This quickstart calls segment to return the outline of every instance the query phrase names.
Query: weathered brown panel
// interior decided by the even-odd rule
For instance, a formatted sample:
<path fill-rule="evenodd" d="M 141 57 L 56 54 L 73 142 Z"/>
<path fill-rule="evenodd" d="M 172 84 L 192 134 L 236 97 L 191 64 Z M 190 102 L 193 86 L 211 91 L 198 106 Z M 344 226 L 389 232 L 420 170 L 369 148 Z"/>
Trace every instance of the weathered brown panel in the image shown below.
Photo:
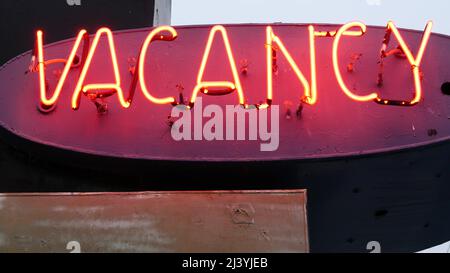
<path fill-rule="evenodd" d="M 82 252 L 309 252 L 306 210 L 306 191 L 211 191 L 207 192 L 153 192 L 131 193 L 59 194 L 0 194 L 0 252 L 71 252 L 66 249 L 71 241 L 79 242 Z"/>

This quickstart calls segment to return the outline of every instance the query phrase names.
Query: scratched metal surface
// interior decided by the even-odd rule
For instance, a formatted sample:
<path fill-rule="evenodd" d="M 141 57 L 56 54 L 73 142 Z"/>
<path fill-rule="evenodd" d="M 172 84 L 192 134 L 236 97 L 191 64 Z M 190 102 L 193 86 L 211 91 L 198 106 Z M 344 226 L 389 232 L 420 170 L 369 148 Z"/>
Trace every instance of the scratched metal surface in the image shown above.
<path fill-rule="evenodd" d="M 449 61 L 450 40 L 447 36 L 432 35 L 422 64 L 424 97 L 423 101 L 415 107 L 395 107 L 378 105 L 372 102 L 362 103 L 351 100 L 339 88 L 333 72 L 331 53 L 333 38 L 317 38 L 318 103 L 313 107 L 305 106 L 301 120 L 295 119 L 296 103 L 304 91 L 283 57 L 279 58 L 279 72 L 274 85 L 274 104 L 280 104 L 280 147 L 275 153 L 260 153 L 260 141 L 173 141 L 166 121 L 172 107 L 152 104 L 146 100 L 138 87 L 134 102 L 129 110 L 121 108 L 115 96 L 108 99 L 109 113 L 105 115 L 97 115 L 94 105 L 83 97 L 80 110 L 74 113 L 70 106 L 70 99 L 79 70 L 71 72 L 55 112 L 44 116 L 36 110 L 38 98 L 38 77 L 36 73 L 24 75 L 30 61 L 30 52 L 12 60 L 0 69 L 0 123 L 7 130 L 25 139 L 55 147 L 93 154 L 124 158 L 194 161 L 258 161 L 263 160 L 325 158 L 374 153 L 424 145 L 450 139 L 450 97 L 443 95 L 440 89 L 442 83 L 450 80 Z M 189 98 L 193 89 L 210 27 L 178 27 L 179 38 L 172 42 L 156 42 L 151 45 L 146 67 L 146 77 L 154 95 L 158 97 L 178 96 L 177 84 L 184 86 L 184 97 Z M 265 57 L 265 25 L 231 25 L 227 27 L 237 65 L 245 58 L 249 63 L 248 75 L 240 75 L 248 104 L 264 101 L 266 92 Z M 342 40 L 340 56 L 344 77 L 350 87 L 355 88 L 360 95 L 376 87 L 377 64 L 380 47 L 385 30 L 380 27 L 368 27 L 368 33 L 362 38 L 347 37 Z M 386 98 L 407 99 L 412 97 L 413 84 L 410 66 L 406 60 L 392 58 L 387 61 L 385 71 L 385 86 L 378 91 Z M 309 53 L 307 27 L 300 25 L 276 25 L 273 30 L 283 41 L 305 74 L 309 75 Z M 123 86 L 127 90 L 131 80 L 127 58 L 136 56 L 149 29 L 116 32 L 115 38 Z M 205 80 L 216 80 L 231 79 L 221 39 L 217 37 L 205 75 Z M 113 80 L 105 43 L 101 43 L 86 82 Z M 45 46 L 46 58 L 66 57 L 73 41 L 64 41 Z M 213 103 L 221 105 L 237 103 L 237 94 L 230 94 L 222 97 L 203 97 L 204 105 Z M 421 40 L 421 31 L 400 30 L 415 53 Z M 364 57 L 357 63 L 354 74 L 345 73 L 345 68 L 353 53 L 362 53 Z M 57 79 L 48 68 L 50 86 L 54 87 Z M 318 25 L 317 29 L 336 29 L 337 26 Z M 295 115 L 288 120 L 285 115 L 289 109 Z M 434 129 L 437 134 L 429 134 L 429 129 Z"/>
<path fill-rule="evenodd" d="M 81 252 L 261 252 L 309 252 L 306 212 L 306 191 L 211 191 L 209 192 L 157 192 L 123 193 L 69 194 L 0 194 L 0 252 L 71 252 L 75 242 L 79 243 Z"/>

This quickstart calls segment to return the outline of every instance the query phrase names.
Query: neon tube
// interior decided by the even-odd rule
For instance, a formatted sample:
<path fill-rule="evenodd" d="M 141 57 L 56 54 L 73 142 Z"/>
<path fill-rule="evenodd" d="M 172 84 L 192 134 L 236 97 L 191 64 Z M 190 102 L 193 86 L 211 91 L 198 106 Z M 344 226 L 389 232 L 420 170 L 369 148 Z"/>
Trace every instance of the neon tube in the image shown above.
<path fill-rule="evenodd" d="M 218 88 L 222 87 L 226 90 L 222 93 L 224 94 L 230 93 L 229 92 L 230 87 L 234 87 L 233 89 L 237 91 L 239 99 L 239 104 L 245 105 L 245 100 L 243 90 L 241 84 L 236 66 L 235 60 L 232 52 L 231 47 L 227 33 L 226 28 L 220 25 L 218 25 L 213 27 L 210 31 L 209 37 L 207 43 L 203 56 L 201 64 L 197 78 L 197 83 L 192 94 L 189 105 L 192 107 L 194 104 L 197 96 L 199 92 L 206 90 L 209 88 Z M 205 69 L 214 39 L 217 32 L 219 32 L 222 36 L 233 77 L 234 83 L 226 81 L 212 81 L 204 82 L 203 79 Z M 203 92 L 208 95 L 208 92 Z"/>
<path fill-rule="evenodd" d="M 69 70 L 70 70 L 81 42 L 87 35 L 86 30 L 81 30 L 78 34 L 75 42 L 73 47 L 67 60 L 61 59 L 57 59 L 46 61 L 44 60 L 43 37 L 43 32 L 39 30 L 37 33 L 37 46 L 38 64 L 40 87 L 40 102 L 44 109 L 48 109 L 55 105 L 61 93 L 62 89 L 67 77 Z M 47 98 L 46 78 L 45 73 L 45 66 L 56 63 L 61 63 L 65 61 L 65 65 L 60 78 L 53 94 L 50 98 Z"/>
<path fill-rule="evenodd" d="M 145 63 L 146 56 L 150 43 L 156 40 L 169 41 L 174 41 L 177 37 L 177 33 L 175 29 L 169 26 L 162 26 L 153 30 L 147 37 L 142 47 L 139 57 L 138 66 L 139 80 L 142 91 L 146 98 L 150 101 L 157 104 L 171 104 L 175 103 L 175 97 L 157 98 L 153 97 L 150 93 L 146 84 L 145 79 L 144 67 Z M 158 35 L 160 33 L 164 31 L 170 32 L 170 36 Z"/>
<path fill-rule="evenodd" d="M 374 92 L 368 95 L 362 96 L 354 94 L 353 92 L 349 90 L 342 77 L 339 66 L 339 60 L 338 55 L 341 38 L 346 31 L 352 28 L 357 27 L 361 30 L 362 33 L 366 33 L 367 28 L 365 24 L 358 22 L 351 22 L 341 27 L 338 31 L 335 37 L 332 54 L 334 71 L 338 82 L 341 89 L 346 95 L 356 101 L 368 101 L 375 100 L 378 96 L 376 92 Z"/>
<path fill-rule="evenodd" d="M 267 74 L 267 100 L 266 105 L 259 106 L 262 108 L 266 108 L 272 103 L 273 97 L 273 71 L 275 55 L 274 54 L 274 42 L 283 54 L 299 80 L 303 86 L 305 95 L 302 99 L 303 102 L 313 105 L 317 102 L 317 91 L 316 68 L 315 38 L 314 26 L 309 26 L 309 38 L 311 74 L 311 87 L 310 85 L 279 37 L 274 34 L 272 27 L 268 26 L 266 29 L 266 52 Z"/>
<path fill-rule="evenodd" d="M 81 92 L 85 93 L 91 90 L 111 89 L 116 90 L 120 104 L 125 108 L 129 108 L 130 104 L 127 100 L 125 100 L 121 85 L 120 75 L 118 65 L 115 47 L 112 33 L 110 29 L 106 28 L 100 28 L 97 32 L 93 41 L 91 49 L 90 49 L 85 63 L 82 70 L 72 97 L 72 108 L 75 110 L 79 109 L 80 97 Z M 110 49 L 111 59 L 113 66 L 115 79 L 116 83 L 106 84 L 91 84 L 84 86 L 84 81 L 99 42 L 100 38 L 102 34 L 106 34 L 108 41 Z"/>

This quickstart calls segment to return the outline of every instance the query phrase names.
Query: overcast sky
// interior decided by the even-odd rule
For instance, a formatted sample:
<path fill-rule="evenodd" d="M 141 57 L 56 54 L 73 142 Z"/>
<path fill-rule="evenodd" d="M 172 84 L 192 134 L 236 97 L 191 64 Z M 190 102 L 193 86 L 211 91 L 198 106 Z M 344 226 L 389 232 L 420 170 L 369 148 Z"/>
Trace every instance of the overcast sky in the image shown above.
<path fill-rule="evenodd" d="M 450 20 L 449 16 L 450 6 L 450 0 L 339 0 L 209 0 L 172 0 L 172 25 L 208 24 L 243 23 L 269 23 L 273 22 L 296 23 L 346 23 L 350 21 L 358 20 L 370 25 L 386 25 L 388 20 L 393 20 L 399 27 L 423 30 L 428 19 L 435 22 L 434 31 L 450 35 Z"/>

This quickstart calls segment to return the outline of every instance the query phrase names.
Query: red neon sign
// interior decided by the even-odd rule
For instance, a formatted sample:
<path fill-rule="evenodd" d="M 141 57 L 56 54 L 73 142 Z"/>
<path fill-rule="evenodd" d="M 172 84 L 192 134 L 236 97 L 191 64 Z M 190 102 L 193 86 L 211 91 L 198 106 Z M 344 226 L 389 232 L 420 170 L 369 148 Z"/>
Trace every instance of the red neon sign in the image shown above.
<path fill-rule="evenodd" d="M 366 95 L 358 95 L 353 93 L 344 82 L 342 75 L 339 68 L 339 62 L 338 55 L 339 45 L 342 35 L 350 29 L 357 27 L 364 33 L 366 32 L 367 28 L 363 23 L 357 22 L 349 23 L 340 28 L 335 37 L 333 48 L 333 65 L 336 77 L 340 87 L 344 92 L 348 96 L 354 100 L 359 101 L 374 101 L 381 104 L 390 105 L 412 106 L 420 102 L 422 95 L 422 90 L 420 76 L 420 65 L 431 34 L 432 25 L 433 25 L 431 21 L 427 23 L 423 36 L 419 51 L 415 59 L 409 48 L 396 27 L 394 23 L 391 20 L 388 24 L 387 29 L 389 36 L 391 32 L 394 34 L 400 45 L 401 49 L 405 54 L 411 66 L 413 72 L 415 88 L 415 97 L 410 101 L 389 100 L 380 98 L 376 91 Z M 387 43 L 384 43 L 382 48 L 381 57 L 383 58 L 388 45 Z M 388 41 L 390 37 L 387 38 Z"/>
<path fill-rule="evenodd" d="M 415 90 L 415 97 L 408 104 L 413 105 L 418 104 L 421 99 L 422 95 L 422 87 L 420 77 L 420 67 L 424 53 L 428 44 L 433 24 L 431 21 L 427 23 L 422 39 L 418 54 L 417 54 L 416 58 L 414 58 L 408 46 L 393 22 L 391 21 L 387 25 L 388 30 L 392 31 L 400 44 L 402 50 L 406 56 L 411 66 L 414 78 Z M 389 104 L 389 100 L 384 100 L 380 98 L 377 98 L 377 102 L 381 102 L 385 104 Z M 407 104 L 408 102 L 401 101 L 400 104 Z"/>
<path fill-rule="evenodd" d="M 366 95 L 359 95 L 355 94 L 348 88 L 344 82 L 341 72 L 340 72 L 338 55 L 339 45 L 343 33 L 354 27 L 359 27 L 362 33 L 366 33 L 366 27 L 363 23 L 357 22 L 352 22 L 354 23 L 349 23 L 340 28 L 336 34 L 334 40 L 332 57 L 333 55 L 333 65 L 336 77 L 340 87 L 345 94 L 352 99 L 358 101 L 370 101 L 375 99 L 379 96 L 375 93 L 373 93 Z"/>
<path fill-rule="evenodd" d="M 215 95 L 226 94 L 231 92 L 235 90 L 238 94 L 239 100 L 239 104 L 244 105 L 245 103 L 244 93 L 241 84 L 239 76 L 237 71 L 236 64 L 231 47 L 227 32 L 224 26 L 214 26 L 211 30 L 204 53 L 199 71 L 197 78 L 197 84 L 193 92 L 192 96 L 190 100 L 190 107 L 192 107 L 199 92 L 203 92 L 205 94 L 210 94 Z M 207 82 L 203 81 L 204 74 L 206 65 L 216 33 L 220 33 L 222 36 L 226 51 L 233 77 L 234 82 L 224 81 L 211 81 Z"/>
<path fill-rule="evenodd" d="M 139 55 L 138 68 L 139 81 L 141 89 L 145 97 L 150 101 L 157 104 L 175 104 L 175 98 L 171 97 L 161 98 L 156 98 L 151 95 L 146 83 L 144 73 L 145 65 L 145 61 L 148 48 L 151 42 L 158 40 L 165 41 L 172 41 L 176 39 L 178 34 L 175 29 L 169 26 L 163 26 L 155 29 L 148 35 L 142 47 L 141 51 Z M 163 35 L 162 36 L 161 32 L 169 32 L 171 36 Z"/>
<path fill-rule="evenodd" d="M 87 34 L 86 30 L 81 30 L 78 35 L 75 42 L 70 54 L 67 60 L 63 59 L 59 59 L 47 61 L 44 60 L 43 39 L 43 33 L 40 29 L 37 33 L 36 48 L 38 60 L 38 64 L 37 68 L 39 73 L 40 91 L 40 99 L 42 110 L 51 109 L 56 103 L 60 95 L 61 91 L 70 69 L 73 66 L 77 51 L 83 39 L 84 41 L 84 51 L 83 55 L 86 55 L 86 52 L 89 46 L 89 37 Z M 45 69 L 47 65 L 53 64 L 59 62 L 65 63 L 64 69 L 53 94 L 50 98 L 47 98 L 47 91 L 48 87 L 46 81 Z M 78 63 L 83 63 L 83 61 L 79 60 Z"/>
<path fill-rule="evenodd" d="M 177 102 L 175 97 L 169 97 L 157 98 L 152 95 L 149 86 L 149 82 L 145 78 L 145 65 L 150 45 L 155 41 L 174 42 L 178 36 L 177 30 L 169 26 L 161 26 L 152 30 L 143 42 L 139 55 L 137 69 L 134 75 L 127 99 L 123 91 L 113 34 L 108 28 L 102 28 L 97 31 L 91 45 L 89 45 L 89 37 L 85 29 L 79 32 L 71 51 L 67 60 L 59 59 L 44 61 L 43 32 L 38 30 L 36 37 L 36 49 L 34 55 L 39 63 L 32 68 L 39 73 L 40 103 L 42 109 L 51 109 L 57 102 L 69 72 L 75 66 L 76 54 L 82 41 L 84 41 L 83 56 L 79 63 L 81 70 L 71 101 L 72 109 L 79 109 L 82 94 L 92 97 L 103 97 L 116 95 L 120 104 L 123 108 L 130 108 L 138 81 L 143 94 L 148 101 L 157 104 L 169 104 L 176 105 L 184 102 Z M 277 60 L 276 51 L 280 52 L 287 61 L 290 67 L 303 87 L 303 96 L 300 101 L 313 106 L 318 100 L 316 52 L 316 38 L 334 38 L 332 50 L 332 64 L 337 82 L 341 90 L 351 99 L 360 102 L 372 101 L 384 105 L 412 106 L 420 102 L 422 98 L 421 65 L 430 37 L 433 24 L 429 21 L 425 28 L 418 52 L 415 57 L 394 23 L 390 21 L 387 25 L 385 37 L 380 55 L 382 59 L 388 57 L 387 50 L 392 33 L 399 44 L 399 49 L 405 56 L 411 67 L 414 80 L 414 97 L 408 101 L 391 100 L 380 98 L 378 92 L 372 91 L 357 94 L 347 86 L 340 70 L 339 47 L 343 36 L 358 37 L 367 34 L 367 26 L 359 22 L 352 22 L 344 25 L 337 30 L 321 31 L 316 31 L 313 25 L 308 26 L 310 79 L 306 78 L 289 51 L 271 26 L 266 26 L 266 40 L 261 42 L 261 46 L 265 46 L 267 83 L 266 103 L 260 105 L 254 104 L 260 108 L 270 107 L 274 98 L 273 86 L 274 70 Z M 211 27 L 197 76 L 196 83 L 187 106 L 192 108 L 199 93 L 207 95 L 224 95 L 237 92 L 239 105 L 248 106 L 237 68 L 230 40 L 226 28 L 220 25 Z M 113 83 L 92 83 L 86 84 L 85 80 L 102 35 L 106 35 L 115 79 Z M 227 58 L 233 77 L 232 81 L 205 81 L 204 76 L 206 68 L 216 34 L 220 34 L 224 44 Z M 48 97 L 49 88 L 46 79 L 45 70 L 46 66 L 57 62 L 66 63 L 52 96 Z"/>
<path fill-rule="evenodd" d="M 317 91 L 316 68 L 315 38 L 314 26 L 309 26 L 310 52 L 311 78 L 311 85 L 307 80 L 297 65 L 279 37 L 274 34 L 272 27 L 268 26 L 266 29 L 266 48 L 267 70 L 267 106 L 271 105 L 273 98 L 273 81 L 274 61 L 276 61 L 274 44 L 276 44 L 287 60 L 303 87 L 305 95 L 301 100 L 312 105 L 316 103 L 317 99 Z"/>
<path fill-rule="evenodd" d="M 124 108 L 128 108 L 130 104 L 125 98 L 121 86 L 121 81 L 117 59 L 114 41 L 112 32 L 107 28 L 102 28 L 97 31 L 86 60 L 81 72 L 79 79 L 72 97 L 72 107 L 74 110 L 78 109 L 80 102 L 80 93 L 81 91 L 86 94 L 90 91 L 108 90 L 117 92 L 118 98 L 120 103 Z M 116 83 L 108 83 L 90 84 L 84 85 L 85 78 L 90 66 L 102 34 L 106 34 L 109 43 L 111 59 L 113 66 L 115 79 Z"/>

